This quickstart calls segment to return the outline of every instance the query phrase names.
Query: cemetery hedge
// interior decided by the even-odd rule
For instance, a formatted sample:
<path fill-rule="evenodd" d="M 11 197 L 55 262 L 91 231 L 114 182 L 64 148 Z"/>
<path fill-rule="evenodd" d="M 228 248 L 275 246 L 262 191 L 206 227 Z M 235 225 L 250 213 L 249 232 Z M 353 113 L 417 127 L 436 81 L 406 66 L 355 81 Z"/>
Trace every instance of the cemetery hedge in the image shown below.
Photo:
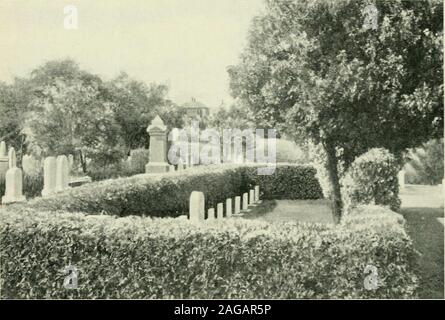
<path fill-rule="evenodd" d="M 120 217 L 104 215 L 86 215 L 82 213 L 46 212 L 27 207 L 18 207 L 13 210 L 0 210 L 0 252 L 2 264 L 1 281 L 1 295 L 3 299 L 22 298 L 223 298 L 414 298 L 417 280 L 412 271 L 415 254 L 412 243 L 403 227 L 403 217 L 387 209 L 374 206 L 357 207 L 340 225 L 327 225 L 307 223 L 273 223 L 235 218 L 195 225 L 185 218 Z M 69 265 L 75 266 L 79 272 L 77 289 L 65 289 L 63 283 L 66 276 L 63 269 Z M 364 285 L 367 275 L 363 272 L 368 264 L 378 269 L 377 288 L 368 291 Z"/>
<path fill-rule="evenodd" d="M 242 195 L 255 185 L 259 185 L 263 199 L 315 199 L 322 198 L 321 189 L 315 176 L 316 172 L 312 167 L 288 164 L 278 165 L 273 175 L 267 176 L 257 176 L 258 163 L 250 165 L 227 165 L 194 167 L 183 171 L 166 174 L 152 175 L 138 175 L 130 177 L 95 182 L 61 192 L 49 197 L 33 199 L 24 204 L 11 205 L 13 206 L 25 206 L 47 211 L 62 210 L 73 212 L 79 211 L 89 214 L 104 214 L 121 216 L 134 215 L 144 215 L 162 217 L 173 217 L 188 213 L 189 198 L 192 191 L 201 191 L 205 193 L 207 207 L 212 207 L 228 198 Z"/>

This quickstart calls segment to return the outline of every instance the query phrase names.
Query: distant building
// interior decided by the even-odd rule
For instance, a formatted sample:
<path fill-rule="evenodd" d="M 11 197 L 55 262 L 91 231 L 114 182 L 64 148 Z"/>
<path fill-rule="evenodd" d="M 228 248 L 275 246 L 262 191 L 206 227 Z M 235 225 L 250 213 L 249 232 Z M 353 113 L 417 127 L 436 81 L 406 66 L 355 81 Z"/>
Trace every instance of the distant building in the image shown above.
<path fill-rule="evenodd" d="M 183 104 L 183 109 L 184 107 L 185 112 L 188 116 L 193 117 L 199 116 L 201 118 L 207 117 L 210 113 L 210 109 L 204 104 L 198 101 L 194 98 L 192 97 L 190 101 Z"/>

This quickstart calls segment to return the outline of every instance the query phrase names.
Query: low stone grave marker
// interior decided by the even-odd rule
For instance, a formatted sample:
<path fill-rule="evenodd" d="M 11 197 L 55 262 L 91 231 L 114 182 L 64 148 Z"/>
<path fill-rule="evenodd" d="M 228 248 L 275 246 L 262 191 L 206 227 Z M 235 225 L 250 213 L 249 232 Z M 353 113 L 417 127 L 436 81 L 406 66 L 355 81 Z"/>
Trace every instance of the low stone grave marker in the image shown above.
<path fill-rule="evenodd" d="M 215 210 L 214 208 L 210 208 L 209 210 L 208 208 L 208 213 L 207 220 L 211 221 L 216 219 L 215 216 Z"/>
<path fill-rule="evenodd" d="M 240 196 L 236 196 L 234 202 L 234 214 L 239 214 L 241 210 L 241 198 Z"/>
<path fill-rule="evenodd" d="M 223 203 L 218 203 L 217 206 L 217 219 L 219 220 L 224 218 L 224 212 Z"/>
<path fill-rule="evenodd" d="M 229 197 L 226 201 L 226 217 L 229 218 L 232 216 L 232 199 L 230 198 Z"/>
<path fill-rule="evenodd" d="M 190 221 L 197 223 L 201 222 L 205 220 L 205 200 L 204 193 L 197 191 L 193 191 L 191 194 L 190 198 L 189 207 L 189 217 Z"/>

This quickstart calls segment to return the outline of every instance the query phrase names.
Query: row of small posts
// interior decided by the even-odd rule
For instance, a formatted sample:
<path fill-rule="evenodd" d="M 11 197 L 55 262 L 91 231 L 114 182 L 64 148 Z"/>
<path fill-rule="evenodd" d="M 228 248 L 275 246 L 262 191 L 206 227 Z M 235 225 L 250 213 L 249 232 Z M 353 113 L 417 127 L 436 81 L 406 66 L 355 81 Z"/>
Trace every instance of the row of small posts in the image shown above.
<path fill-rule="evenodd" d="M 248 210 L 249 206 L 259 203 L 260 199 L 260 191 L 259 186 L 256 186 L 248 192 L 250 193 L 245 193 L 241 196 L 236 196 L 232 203 L 232 198 L 226 199 L 225 206 L 226 210 L 224 216 L 224 203 L 217 203 L 216 213 L 214 208 L 209 208 L 207 212 L 207 221 L 218 220 L 225 218 L 230 218 L 233 214 L 237 215 L 244 211 Z M 206 220 L 205 215 L 205 197 L 203 192 L 193 191 L 190 196 L 189 211 L 189 219 L 193 222 L 202 222 Z M 234 208 L 232 205 L 234 202 Z"/>

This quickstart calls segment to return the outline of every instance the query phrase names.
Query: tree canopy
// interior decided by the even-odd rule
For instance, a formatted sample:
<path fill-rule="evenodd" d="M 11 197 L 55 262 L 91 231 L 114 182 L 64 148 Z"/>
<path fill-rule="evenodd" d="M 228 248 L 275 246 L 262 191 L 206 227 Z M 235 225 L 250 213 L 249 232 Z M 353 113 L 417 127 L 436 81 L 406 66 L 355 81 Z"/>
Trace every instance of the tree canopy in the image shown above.
<path fill-rule="evenodd" d="M 370 1 L 343 0 L 339 1 L 309 0 L 266 0 L 266 12 L 254 19 L 249 35 L 248 44 L 243 53 L 239 64 L 230 68 L 231 88 L 233 96 L 243 100 L 261 120 L 297 138 L 308 139 L 323 145 L 327 155 L 329 172 L 333 186 L 336 216 L 340 216 L 341 208 L 338 163 L 343 162 L 345 169 L 361 154 L 374 147 L 384 147 L 397 155 L 434 137 L 443 136 L 443 66 L 442 39 L 443 34 L 442 5 L 441 1 Z M 365 23 L 370 13 L 368 6 L 376 8 L 376 28 L 370 28 Z"/>
<path fill-rule="evenodd" d="M 182 114 L 177 106 L 167 98 L 168 86 L 153 83 L 149 85 L 132 79 L 124 73 L 106 82 L 96 75 L 81 69 L 75 61 L 69 59 L 50 61 L 34 69 L 28 78 L 16 79 L 12 85 L 0 83 L 0 107 L 1 121 L 0 132 L 3 139 L 20 150 L 24 148 L 29 152 L 42 155 L 71 154 L 77 157 L 85 172 L 87 162 L 92 161 L 99 165 L 106 165 L 120 160 L 132 149 L 148 147 L 149 140 L 146 128 L 158 113 L 169 127 L 182 126 Z"/>

